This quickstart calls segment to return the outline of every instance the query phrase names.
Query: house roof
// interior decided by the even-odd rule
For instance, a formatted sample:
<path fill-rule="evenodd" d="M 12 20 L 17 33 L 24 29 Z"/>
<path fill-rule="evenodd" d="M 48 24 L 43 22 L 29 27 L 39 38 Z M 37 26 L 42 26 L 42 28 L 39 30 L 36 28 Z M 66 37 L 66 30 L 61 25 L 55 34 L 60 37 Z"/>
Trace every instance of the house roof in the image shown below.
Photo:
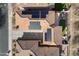
<path fill-rule="evenodd" d="M 15 4 L 22 7 L 47 7 L 52 5 L 52 7 L 54 7 L 54 3 L 18 3 L 20 4 Z"/>
<path fill-rule="evenodd" d="M 40 46 L 39 44 L 39 40 L 18 40 L 18 42 L 24 51 L 25 50 L 31 50 L 35 55 L 40 56 L 56 56 L 60 55 L 60 47 L 58 46 Z"/>
<path fill-rule="evenodd" d="M 52 56 L 53 55 L 53 56 L 57 56 L 60 55 L 60 47 L 58 46 L 57 45 L 61 45 L 62 44 L 61 35 L 62 32 L 61 31 L 62 31 L 62 28 L 58 26 L 55 27 L 55 25 L 53 25 L 51 26 L 54 29 L 54 40 L 56 44 L 57 44 L 56 46 L 51 46 L 49 47 L 49 46 L 40 46 L 39 43 L 41 39 L 40 39 L 43 36 L 40 34 L 38 36 L 36 35 L 36 37 L 38 37 L 40 40 L 34 38 L 35 35 L 34 36 L 30 34 L 28 34 L 28 33 L 24 35 L 24 37 L 25 39 L 23 40 L 22 38 L 21 40 L 18 40 L 18 42 L 19 44 L 23 50 L 30 50 L 35 53 L 36 55 L 38 55 L 38 56 L 44 56 L 47 55 L 47 56 L 49 55 L 49 56 Z M 24 7 L 25 6 L 25 7 L 47 7 L 48 5 L 45 4 L 44 6 L 43 4 L 25 4 L 23 5 L 23 4 L 18 4 L 17 6 Z M 48 18 L 49 25 L 53 24 L 55 22 L 55 12 L 54 11 L 51 11 L 49 12 L 50 14 Z M 17 12 L 20 16 L 25 17 L 26 17 L 21 15 L 21 11 L 19 11 Z M 25 22 L 24 23 L 22 22 L 21 26 L 22 25 L 21 27 L 23 26 L 23 24 L 25 25 Z M 34 39 L 32 39 L 30 40 L 30 38 L 33 38 L 31 36 L 33 36 Z M 26 28 L 26 26 L 24 26 L 23 28 Z M 17 19 L 19 19 L 19 17 Z M 51 16 L 51 15 L 53 15 Z M 53 18 L 52 17 L 53 16 Z M 26 36 L 28 36 L 26 37 Z M 27 38 L 27 37 L 29 37 Z M 52 19 L 53 19 L 53 20 Z M 18 22 L 19 23 L 19 22 Z M 29 39 L 28 39 L 29 38 Z"/>
<path fill-rule="evenodd" d="M 35 33 L 31 32 L 24 32 L 23 37 L 22 35 L 22 39 L 27 39 L 25 38 L 34 40 L 37 39 L 38 40 L 43 39 L 43 33 L 37 33 L 33 32 Z"/>
<path fill-rule="evenodd" d="M 57 26 L 53 28 L 54 30 L 54 40 L 57 45 L 61 45 L 62 43 L 62 27 L 61 26 Z"/>

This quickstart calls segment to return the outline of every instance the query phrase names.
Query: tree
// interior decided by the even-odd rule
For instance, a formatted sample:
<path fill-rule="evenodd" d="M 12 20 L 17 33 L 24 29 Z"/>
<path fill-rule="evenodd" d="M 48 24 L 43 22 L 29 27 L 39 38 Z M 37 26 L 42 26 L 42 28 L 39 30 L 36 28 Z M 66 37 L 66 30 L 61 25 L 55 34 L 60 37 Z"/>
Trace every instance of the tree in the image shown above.
<path fill-rule="evenodd" d="M 64 4 L 60 3 L 55 3 L 55 11 L 62 11 L 64 7 Z"/>
<path fill-rule="evenodd" d="M 63 9 L 68 10 L 71 6 L 71 5 L 63 3 L 55 3 L 55 11 L 62 11 Z"/>

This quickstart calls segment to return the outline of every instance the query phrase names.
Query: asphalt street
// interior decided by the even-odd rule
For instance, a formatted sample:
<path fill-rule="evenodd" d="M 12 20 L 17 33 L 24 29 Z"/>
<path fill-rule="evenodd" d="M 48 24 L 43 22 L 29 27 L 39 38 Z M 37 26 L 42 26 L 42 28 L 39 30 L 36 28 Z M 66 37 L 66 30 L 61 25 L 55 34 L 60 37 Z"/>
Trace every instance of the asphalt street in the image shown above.
<path fill-rule="evenodd" d="M 0 28 L 0 54 L 1 56 L 4 55 L 2 56 L 7 55 L 8 49 L 8 15 L 7 17 L 8 13 L 7 10 L 7 6 L 3 8 L 3 12 L 5 16 L 4 19 L 5 21 Z M 2 12 L 2 11 L 1 10 L 1 12 Z"/>

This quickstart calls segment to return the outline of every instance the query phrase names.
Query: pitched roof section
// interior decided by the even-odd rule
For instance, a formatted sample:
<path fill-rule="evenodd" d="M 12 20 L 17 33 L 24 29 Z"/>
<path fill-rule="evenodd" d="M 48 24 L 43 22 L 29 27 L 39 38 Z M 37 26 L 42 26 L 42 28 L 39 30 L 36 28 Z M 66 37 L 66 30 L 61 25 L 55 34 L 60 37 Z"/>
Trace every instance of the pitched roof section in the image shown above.
<path fill-rule="evenodd" d="M 18 40 L 18 42 L 23 49 L 26 50 L 31 50 L 35 55 L 40 56 L 56 56 L 60 55 L 60 47 L 54 46 L 49 46 L 51 47 L 47 46 L 39 46 L 39 40 Z"/>
<path fill-rule="evenodd" d="M 55 23 L 55 11 L 48 11 L 47 22 L 48 20 L 49 25 L 51 25 Z"/>
<path fill-rule="evenodd" d="M 53 28 L 54 30 L 54 40 L 57 45 L 61 45 L 62 43 L 62 27 L 61 26 L 57 26 Z"/>

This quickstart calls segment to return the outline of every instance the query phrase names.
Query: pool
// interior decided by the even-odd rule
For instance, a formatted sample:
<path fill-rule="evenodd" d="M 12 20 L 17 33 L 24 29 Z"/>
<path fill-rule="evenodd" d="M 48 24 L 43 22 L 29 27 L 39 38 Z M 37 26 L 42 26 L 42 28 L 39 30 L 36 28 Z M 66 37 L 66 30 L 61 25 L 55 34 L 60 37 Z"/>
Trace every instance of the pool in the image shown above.
<path fill-rule="evenodd" d="M 51 41 L 51 37 L 52 33 L 51 34 L 51 29 L 47 29 L 47 33 L 45 33 L 45 41 Z"/>
<path fill-rule="evenodd" d="M 32 30 L 40 30 L 41 28 L 40 22 L 30 22 L 30 24 L 29 29 Z"/>

